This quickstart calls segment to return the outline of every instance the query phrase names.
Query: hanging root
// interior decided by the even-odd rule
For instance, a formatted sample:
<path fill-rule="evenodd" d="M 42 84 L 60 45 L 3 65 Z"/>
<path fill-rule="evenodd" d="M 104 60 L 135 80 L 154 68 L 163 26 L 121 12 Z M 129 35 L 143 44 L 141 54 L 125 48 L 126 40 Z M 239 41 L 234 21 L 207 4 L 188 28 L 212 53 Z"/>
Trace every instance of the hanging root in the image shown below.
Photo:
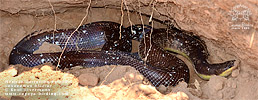
<path fill-rule="evenodd" d="M 60 55 L 58 60 L 57 67 L 59 67 L 60 66 L 61 58 L 67 46 L 68 42 L 72 36 L 79 28 L 87 17 L 88 15 L 91 4 L 91 0 L 90 1 L 86 10 L 85 16 L 83 18 L 80 23 L 77 27 L 71 34 L 67 39 L 64 47 Z"/>

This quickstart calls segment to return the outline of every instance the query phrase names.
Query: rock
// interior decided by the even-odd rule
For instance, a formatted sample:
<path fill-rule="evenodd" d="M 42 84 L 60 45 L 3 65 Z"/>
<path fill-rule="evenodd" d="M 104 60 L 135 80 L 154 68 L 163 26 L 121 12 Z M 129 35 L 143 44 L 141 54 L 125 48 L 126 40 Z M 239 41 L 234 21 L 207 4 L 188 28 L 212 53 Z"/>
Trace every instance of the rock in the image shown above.
<path fill-rule="evenodd" d="M 197 89 L 189 88 L 189 91 L 192 95 L 199 96 L 199 97 L 202 96 L 202 91 Z"/>
<path fill-rule="evenodd" d="M 91 73 L 85 73 L 83 74 L 82 74 L 78 77 L 79 81 L 80 84 L 86 86 L 96 86 L 98 83 L 99 79 L 95 74 Z"/>
<path fill-rule="evenodd" d="M 143 95 L 143 93 L 142 92 L 138 92 L 140 91 L 139 88 L 139 84 L 134 84 L 131 86 L 130 87 L 127 91 L 128 95 L 126 95 L 130 98 L 137 98 L 141 95 Z"/>
<path fill-rule="evenodd" d="M 96 95 L 95 96 L 98 98 L 104 99 L 102 100 L 107 100 L 111 97 L 113 96 L 113 98 L 116 94 L 116 91 L 113 90 L 112 87 L 110 87 L 106 85 L 103 85 L 95 87 L 90 91 L 94 92 L 92 93 Z"/>
<path fill-rule="evenodd" d="M 103 82 L 104 80 L 103 84 L 108 84 L 118 79 L 120 79 L 125 75 L 127 67 L 128 68 L 130 67 L 128 66 L 114 66 L 109 68 L 112 68 L 109 70 L 102 71 L 100 74 L 101 82 L 103 78 Z"/>
<path fill-rule="evenodd" d="M 140 84 L 139 86 L 139 90 L 141 90 L 145 95 L 154 94 L 157 92 L 155 88 L 156 87 L 154 87 L 150 85 L 146 85 Z"/>
<path fill-rule="evenodd" d="M 237 86 L 236 81 L 234 79 L 230 78 L 231 79 L 228 79 L 226 83 L 227 85 L 227 87 L 235 89 Z"/>
<path fill-rule="evenodd" d="M 203 85 L 205 86 L 201 87 L 203 91 L 203 94 L 207 96 L 208 98 L 209 96 L 209 99 L 213 100 L 220 99 L 224 98 L 223 91 L 229 87 L 227 86 L 232 84 L 227 84 L 227 79 L 225 77 L 217 76 L 212 76 L 209 81 L 205 84 Z"/>
<path fill-rule="evenodd" d="M 138 70 L 133 69 L 135 70 L 129 70 L 129 71 L 125 73 L 124 77 L 131 82 L 142 82 L 143 78 L 143 76 L 136 71 Z"/>
<path fill-rule="evenodd" d="M 183 92 L 176 92 L 176 94 L 168 94 L 169 96 L 170 97 L 166 99 L 169 99 L 174 100 L 174 99 L 179 100 L 189 100 L 189 98 L 187 94 Z M 172 97 L 173 99 L 171 99 Z M 195 99 L 195 98 L 194 97 L 194 99 Z"/>
<path fill-rule="evenodd" d="M 232 74 L 230 75 L 235 78 L 236 77 L 239 75 L 240 70 L 239 69 L 233 70 Z"/>
<path fill-rule="evenodd" d="M 106 86 L 114 87 L 118 88 L 116 89 L 122 88 L 126 86 L 128 82 L 126 80 L 122 79 L 117 79 L 119 80 L 116 80 Z"/>
<path fill-rule="evenodd" d="M 223 90 L 223 86 L 225 79 L 226 81 L 226 78 L 218 76 L 212 76 L 210 79 L 210 81 L 208 81 L 208 85 L 210 89 L 217 91 L 221 90 L 222 88 Z"/>
<path fill-rule="evenodd" d="M 157 87 L 157 90 L 160 92 L 165 94 L 167 90 L 167 88 L 163 85 L 159 85 L 161 86 Z"/>

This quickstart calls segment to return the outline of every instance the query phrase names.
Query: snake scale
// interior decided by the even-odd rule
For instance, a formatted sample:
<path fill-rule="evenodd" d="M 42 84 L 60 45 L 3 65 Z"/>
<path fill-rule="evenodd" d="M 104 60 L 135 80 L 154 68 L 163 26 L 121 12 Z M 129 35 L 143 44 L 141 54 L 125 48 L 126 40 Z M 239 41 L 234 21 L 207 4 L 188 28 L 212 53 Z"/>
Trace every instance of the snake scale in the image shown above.
<path fill-rule="evenodd" d="M 61 69 L 74 67 L 79 65 L 87 67 L 94 67 L 106 65 L 129 65 L 135 68 L 155 86 L 157 87 L 161 85 L 168 86 L 174 86 L 181 81 L 189 82 L 190 76 L 188 66 L 180 59 L 176 57 L 176 53 L 182 55 L 188 59 L 192 63 L 197 74 L 204 79 L 208 79 L 212 75 L 216 75 L 225 76 L 229 75 L 234 68 L 234 60 L 224 62 L 215 64 L 209 64 L 207 60 L 209 54 L 205 42 L 198 37 L 193 35 L 189 32 L 183 31 L 175 28 L 167 29 L 156 29 L 146 25 L 133 25 L 126 28 L 122 27 L 120 31 L 120 24 L 118 23 L 107 21 L 101 21 L 97 22 L 94 22 L 80 26 L 78 30 L 74 33 L 68 41 L 66 48 L 64 44 L 75 29 L 60 29 L 56 31 L 48 31 L 39 33 L 35 32 L 23 38 L 12 50 L 9 59 L 9 64 L 21 64 L 25 66 L 32 67 L 48 62 L 58 66 Z M 61 52 L 44 53 L 32 54 L 45 42 L 55 44 L 66 50 L 60 58 L 60 56 Z M 136 40 L 140 41 L 138 56 L 131 53 L 132 47 L 132 40 Z M 58 59 L 60 59 L 60 63 L 58 64 Z M 97 49 L 102 49 L 99 51 L 95 50 Z"/>

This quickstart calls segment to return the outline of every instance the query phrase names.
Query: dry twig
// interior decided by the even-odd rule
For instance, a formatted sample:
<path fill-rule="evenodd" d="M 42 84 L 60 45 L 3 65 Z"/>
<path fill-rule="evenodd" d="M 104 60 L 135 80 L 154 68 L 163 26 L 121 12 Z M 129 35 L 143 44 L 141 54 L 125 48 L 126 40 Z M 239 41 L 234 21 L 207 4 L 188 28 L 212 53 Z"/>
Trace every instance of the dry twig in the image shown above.
<path fill-rule="evenodd" d="M 91 4 L 91 0 L 90 1 L 86 10 L 86 14 L 85 15 L 78 26 L 77 27 L 71 34 L 67 39 L 64 47 L 59 57 L 57 67 L 61 66 L 60 65 L 61 58 L 63 54 L 64 53 L 67 46 L 68 42 L 72 36 L 79 28 L 87 17 L 88 15 Z"/>

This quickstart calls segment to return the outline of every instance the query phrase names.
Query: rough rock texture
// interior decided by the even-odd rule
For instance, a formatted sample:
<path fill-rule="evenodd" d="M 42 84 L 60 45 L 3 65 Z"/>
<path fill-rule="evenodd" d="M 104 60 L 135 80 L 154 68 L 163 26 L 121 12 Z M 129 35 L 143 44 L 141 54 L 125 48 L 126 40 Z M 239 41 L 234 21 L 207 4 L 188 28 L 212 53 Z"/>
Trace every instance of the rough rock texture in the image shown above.
<path fill-rule="evenodd" d="M 45 99 L 55 99 L 62 100 L 66 99 L 71 100 L 96 100 L 103 99 L 101 100 L 114 99 L 118 99 L 129 100 L 133 99 L 137 100 L 156 99 L 172 99 L 185 100 L 190 99 L 185 93 L 178 91 L 165 95 L 160 93 L 152 86 L 139 83 L 132 83 L 126 78 L 122 79 L 118 79 L 115 81 L 107 85 L 103 85 L 90 88 L 86 86 L 79 86 L 79 80 L 74 75 L 66 73 L 59 71 L 55 71 L 49 66 L 44 66 L 40 68 L 35 68 L 30 71 L 27 71 L 22 74 L 15 76 L 17 74 L 17 70 L 13 67 L 0 73 L 0 77 L 3 77 L 4 80 L 0 80 L 0 90 L 2 99 L 19 98 L 25 98 L 26 100 Z M 6 93 L 23 93 L 23 89 L 26 91 L 25 89 L 49 89 L 52 91 L 42 91 L 41 94 L 46 93 L 55 93 L 58 95 L 39 95 L 39 91 L 35 92 L 36 91 L 27 91 L 25 95 L 17 95 L 20 97 L 3 94 Z M 28 87 L 31 84 L 27 82 L 41 82 L 34 85 L 49 86 L 51 88 L 46 87 L 42 87 L 36 86 Z M 22 85 L 27 87 L 6 87 L 9 85 L 19 86 Z M 22 89 L 21 91 L 12 91 L 12 89 Z M 117 66 L 118 68 L 122 68 L 124 66 Z M 141 75 L 138 73 L 131 73 L 134 74 Z M 33 94 L 32 97 L 29 93 Z"/>
<path fill-rule="evenodd" d="M 219 62 L 227 60 L 236 59 L 240 62 L 239 69 L 233 71 L 232 75 L 227 78 L 217 77 L 213 77 L 209 82 L 194 78 L 192 82 L 188 84 L 189 88 L 183 83 L 177 87 L 183 87 L 178 89 L 173 88 L 172 90 L 182 91 L 176 94 L 172 93 L 166 94 L 169 96 L 173 95 L 180 96 L 184 96 L 185 94 L 191 99 L 232 99 L 239 100 L 248 99 L 253 100 L 258 99 L 257 93 L 258 87 L 258 33 L 258 0 L 211 0 L 208 2 L 205 0 L 123 0 L 126 6 L 123 7 L 130 10 L 130 16 L 128 17 L 127 11 L 124 11 L 123 25 L 126 26 L 130 25 L 129 18 L 132 22 L 132 24 L 143 23 L 148 24 L 149 18 L 144 15 L 151 15 L 155 18 L 175 25 L 175 26 L 184 30 L 190 31 L 199 36 L 206 41 L 210 55 L 209 61 L 214 62 Z M 8 63 L 9 54 L 14 45 L 18 42 L 25 36 L 35 31 L 42 30 L 51 30 L 55 29 L 55 24 L 58 29 L 73 28 L 77 27 L 86 13 L 85 9 L 88 5 L 90 0 L 0 0 L 0 55 L 0 71 L 2 71 L 9 68 Z M 104 85 L 99 86 L 99 88 L 94 88 L 90 93 L 94 93 L 94 97 L 109 99 L 116 93 L 123 94 L 126 89 L 126 92 L 131 91 L 127 97 L 131 97 L 140 98 L 144 95 L 148 95 L 148 99 L 152 99 L 159 95 L 154 95 L 152 90 L 147 91 L 141 87 L 153 89 L 153 87 L 143 85 L 130 85 L 123 83 L 123 78 L 129 78 L 130 82 L 135 83 L 142 83 L 143 77 L 135 74 L 137 71 L 128 69 L 128 67 L 115 69 L 113 73 L 105 79 L 106 76 L 114 66 L 109 67 L 107 66 L 94 69 L 73 69 L 75 70 L 65 71 L 74 75 L 77 77 L 84 73 L 95 73 L 100 79 L 98 85 L 100 85 L 102 81 Z M 94 21 L 106 20 L 107 21 L 121 22 L 121 13 L 120 9 L 121 5 L 121 0 L 92 0 L 90 9 L 86 20 L 83 24 Z M 250 11 L 250 13 L 243 13 L 245 16 L 234 13 L 237 11 Z M 27 71 L 32 69 L 21 67 L 18 71 L 19 74 L 25 70 Z M 163 27 L 165 26 L 157 22 L 154 22 L 154 27 Z M 166 93 L 169 89 L 160 87 L 160 91 Z M 55 17 L 51 6 L 53 6 L 56 17 Z M 144 16 L 141 16 L 135 12 L 140 12 Z M 253 41 L 251 47 L 250 45 L 253 37 Z M 61 51 L 56 47 L 56 51 Z M 144 94 L 138 94 L 139 91 Z M 134 74 L 130 74 L 131 70 Z M 137 47 L 133 50 L 136 51 Z M 89 91 L 87 88 L 85 91 Z M 101 89 L 107 87 L 103 90 Z M 132 89 L 127 88 L 132 87 Z M 42 48 L 46 49 L 50 48 Z"/>
<path fill-rule="evenodd" d="M 95 74 L 91 73 L 85 73 L 83 74 L 82 74 L 78 77 L 79 81 L 80 84 L 86 86 L 96 86 L 98 82 L 99 79 Z"/>

